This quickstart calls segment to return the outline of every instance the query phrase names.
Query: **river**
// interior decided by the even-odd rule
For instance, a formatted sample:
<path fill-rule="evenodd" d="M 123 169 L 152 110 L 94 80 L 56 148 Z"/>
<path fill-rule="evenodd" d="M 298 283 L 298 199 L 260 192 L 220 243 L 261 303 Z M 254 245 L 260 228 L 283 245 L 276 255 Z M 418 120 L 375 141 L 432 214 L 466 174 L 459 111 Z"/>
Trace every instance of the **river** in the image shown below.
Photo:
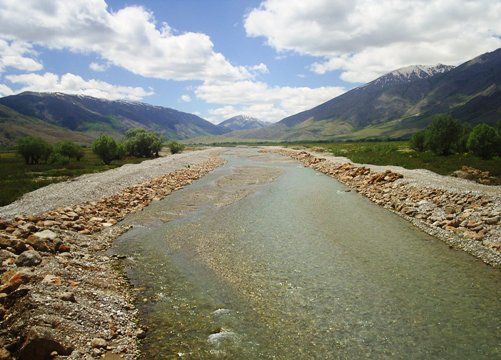
<path fill-rule="evenodd" d="M 398 216 L 378 206 L 329 177 L 276 154 L 262 154 L 249 147 L 225 150 L 226 164 L 205 177 L 136 213 L 127 217 L 123 222 L 135 226 L 118 239 L 112 252 L 128 256 L 124 261 L 126 272 L 137 293 L 140 321 L 150 329 L 142 343 L 143 359 L 358 359 L 365 358 L 418 359 L 501 358 L 501 279 L 500 272 L 422 232 Z"/>

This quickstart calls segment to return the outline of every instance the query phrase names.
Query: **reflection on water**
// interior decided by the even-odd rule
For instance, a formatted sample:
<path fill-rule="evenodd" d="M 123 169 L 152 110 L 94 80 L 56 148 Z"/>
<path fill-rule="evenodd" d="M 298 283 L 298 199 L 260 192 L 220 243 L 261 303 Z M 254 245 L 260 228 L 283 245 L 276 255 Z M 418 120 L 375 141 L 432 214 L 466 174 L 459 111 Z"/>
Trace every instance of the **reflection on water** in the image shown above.
<path fill-rule="evenodd" d="M 439 358 L 500 358 L 500 308 L 501 284 L 499 272 L 419 231 L 397 216 L 375 205 L 331 179 L 277 155 L 264 155 L 248 149 L 228 150 L 226 165 L 188 187 L 127 218 L 126 222 L 138 226 L 120 238 L 114 251 L 131 256 L 125 261 L 130 279 L 137 288 L 141 320 L 151 329 L 143 344 L 144 358 L 224 358 L 241 359 L 274 358 L 278 359 Z"/>

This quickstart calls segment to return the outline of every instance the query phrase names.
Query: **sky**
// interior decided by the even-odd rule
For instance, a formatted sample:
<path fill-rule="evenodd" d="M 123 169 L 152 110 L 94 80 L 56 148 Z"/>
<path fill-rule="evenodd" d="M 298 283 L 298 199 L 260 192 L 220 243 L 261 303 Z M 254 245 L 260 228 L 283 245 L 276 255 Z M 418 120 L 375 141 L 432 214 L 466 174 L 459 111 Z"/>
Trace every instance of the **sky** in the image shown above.
<path fill-rule="evenodd" d="M 236 115 L 242 114 L 273 122 L 317 105 L 400 67 L 418 64 L 431 65 L 439 63 L 457 65 L 478 55 L 501 47 L 501 0 L 495 0 L 307 0 L 56 0 L 0 0 L 0 97 L 25 91 L 62 92 L 112 99 L 125 99 L 169 107 L 196 114 L 215 123 Z"/>

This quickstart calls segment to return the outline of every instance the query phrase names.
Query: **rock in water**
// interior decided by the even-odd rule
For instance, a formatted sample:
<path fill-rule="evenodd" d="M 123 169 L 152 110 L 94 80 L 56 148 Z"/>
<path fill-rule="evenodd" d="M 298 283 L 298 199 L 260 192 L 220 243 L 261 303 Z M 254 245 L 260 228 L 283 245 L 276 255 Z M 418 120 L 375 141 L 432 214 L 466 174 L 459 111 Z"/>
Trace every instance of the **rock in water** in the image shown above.
<path fill-rule="evenodd" d="M 17 266 L 25 266 L 30 267 L 39 265 L 42 261 L 42 258 L 38 252 L 34 250 L 29 250 L 25 251 L 19 255 L 15 262 Z"/>

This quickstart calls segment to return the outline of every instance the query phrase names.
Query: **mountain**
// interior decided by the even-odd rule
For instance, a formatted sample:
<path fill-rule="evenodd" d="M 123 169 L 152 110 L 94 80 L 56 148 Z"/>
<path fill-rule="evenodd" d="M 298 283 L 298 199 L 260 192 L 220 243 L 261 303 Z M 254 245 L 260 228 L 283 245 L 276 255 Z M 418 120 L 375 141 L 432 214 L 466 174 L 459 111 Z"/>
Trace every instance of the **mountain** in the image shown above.
<path fill-rule="evenodd" d="M 38 119 L 23 115 L 8 107 L 0 105 L 0 146 L 13 146 L 18 138 L 26 136 L 36 136 L 41 137 L 50 142 L 54 142 L 65 139 L 81 143 L 88 143 L 92 141 L 92 139 L 88 134 L 73 131 L 57 126 L 50 124 Z"/>
<path fill-rule="evenodd" d="M 119 100 L 113 101 L 86 96 L 57 93 L 22 92 L 21 94 L 0 98 L 0 104 L 13 110 L 18 113 L 31 118 L 35 118 L 50 125 L 72 131 L 86 134 L 93 137 L 102 132 L 108 133 L 115 136 L 121 136 L 128 128 L 141 127 L 161 133 L 170 138 L 184 139 L 195 136 L 223 134 L 223 130 L 215 125 L 195 115 L 178 111 L 173 109 L 137 102 Z"/>
<path fill-rule="evenodd" d="M 244 130 L 257 129 L 265 128 L 270 124 L 249 116 L 242 115 L 238 115 L 225 120 L 217 125 L 225 130 L 225 132 Z"/>
<path fill-rule="evenodd" d="M 443 65 L 431 66 L 418 65 L 395 70 L 374 80 L 363 86 L 358 87 L 313 108 L 288 117 L 265 129 L 254 130 L 235 135 L 239 139 L 308 140 L 349 139 L 376 137 L 407 137 L 428 124 L 432 116 L 439 113 L 447 113 L 462 121 L 474 124 L 481 122 L 494 123 L 501 118 L 501 48 L 492 52 L 481 55 L 456 67 Z"/>

